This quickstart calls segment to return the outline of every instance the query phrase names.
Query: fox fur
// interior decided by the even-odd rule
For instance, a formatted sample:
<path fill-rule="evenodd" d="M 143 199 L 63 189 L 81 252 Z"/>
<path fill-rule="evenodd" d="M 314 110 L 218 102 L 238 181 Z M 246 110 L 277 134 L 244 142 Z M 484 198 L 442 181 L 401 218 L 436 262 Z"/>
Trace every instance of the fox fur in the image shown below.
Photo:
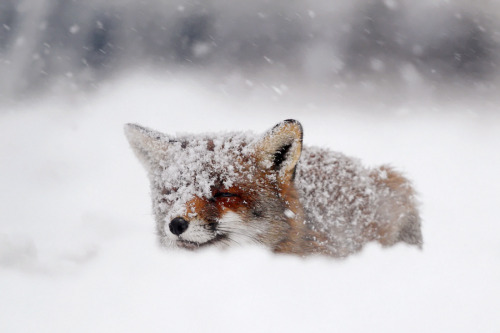
<path fill-rule="evenodd" d="M 356 159 L 322 148 L 302 146 L 303 129 L 297 120 L 284 120 L 260 137 L 247 133 L 235 133 L 170 136 L 135 124 L 126 124 L 125 129 L 126 135 L 135 153 L 146 169 L 149 177 L 157 232 L 161 244 L 166 247 L 196 249 L 208 246 L 226 247 L 234 244 L 249 243 L 261 244 L 277 253 L 288 253 L 302 256 L 321 254 L 337 257 L 345 257 L 360 250 L 366 242 L 376 241 L 386 247 L 401 242 L 422 247 L 421 225 L 415 193 L 410 182 L 399 173 L 388 166 L 371 169 L 365 167 Z"/>

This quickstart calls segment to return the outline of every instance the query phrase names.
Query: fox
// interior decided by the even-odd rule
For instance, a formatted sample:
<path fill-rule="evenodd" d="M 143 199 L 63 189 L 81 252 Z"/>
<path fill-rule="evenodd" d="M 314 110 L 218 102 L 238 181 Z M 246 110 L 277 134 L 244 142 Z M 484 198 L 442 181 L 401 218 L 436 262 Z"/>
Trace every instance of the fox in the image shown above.
<path fill-rule="evenodd" d="M 125 124 L 125 133 L 131 148 L 148 173 L 157 236 L 161 247 L 194 250 L 209 247 L 226 248 L 230 246 L 244 244 L 258 244 L 274 252 L 302 256 L 325 255 L 337 258 L 344 258 L 361 250 L 367 242 L 379 242 L 384 248 L 402 242 L 422 248 L 421 222 L 415 190 L 408 179 L 388 165 L 372 168 L 364 167 L 360 160 L 325 148 L 303 145 L 303 128 L 299 121 L 287 118 L 260 136 L 250 132 L 239 132 L 169 135 L 135 124 Z"/>

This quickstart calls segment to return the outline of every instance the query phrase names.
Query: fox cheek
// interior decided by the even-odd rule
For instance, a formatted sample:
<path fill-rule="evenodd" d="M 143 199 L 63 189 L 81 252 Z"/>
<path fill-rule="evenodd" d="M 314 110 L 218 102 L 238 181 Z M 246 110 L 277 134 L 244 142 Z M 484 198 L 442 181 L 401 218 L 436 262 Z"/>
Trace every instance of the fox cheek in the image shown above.
<path fill-rule="evenodd" d="M 218 220 L 220 219 L 221 215 L 214 202 L 209 201 L 205 203 L 204 207 L 200 210 L 198 218 L 199 219 L 203 221 L 211 227 L 216 225 Z"/>

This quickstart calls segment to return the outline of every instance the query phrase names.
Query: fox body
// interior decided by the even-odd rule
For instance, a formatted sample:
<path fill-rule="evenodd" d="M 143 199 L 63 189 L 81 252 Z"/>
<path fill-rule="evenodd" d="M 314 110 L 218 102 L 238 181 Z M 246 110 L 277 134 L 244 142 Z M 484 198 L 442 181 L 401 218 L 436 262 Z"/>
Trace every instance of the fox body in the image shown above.
<path fill-rule="evenodd" d="M 421 247 L 422 237 L 414 190 L 408 180 L 388 166 L 372 169 L 364 168 L 358 160 L 330 150 L 302 145 L 302 126 L 296 120 L 285 120 L 260 137 L 249 133 L 237 133 L 169 136 L 138 125 L 128 124 L 125 129 L 127 137 L 134 151 L 147 170 L 150 179 L 153 207 L 160 243 L 165 246 L 193 249 L 209 246 L 225 247 L 232 244 L 253 243 L 261 244 L 278 253 L 289 253 L 301 255 L 324 254 L 336 257 L 344 257 L 360 250 L 365 243 L 375 240 L 387 247 L 401 241 Z"/>

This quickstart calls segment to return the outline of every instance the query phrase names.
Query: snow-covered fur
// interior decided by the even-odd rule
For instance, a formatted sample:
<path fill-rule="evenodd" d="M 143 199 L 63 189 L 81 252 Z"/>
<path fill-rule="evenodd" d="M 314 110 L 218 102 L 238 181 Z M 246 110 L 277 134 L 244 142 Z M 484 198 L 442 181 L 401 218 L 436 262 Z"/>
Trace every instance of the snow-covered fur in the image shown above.
<path fill-rule="evenodd" d="M 422 238 L 415 194 L 409 181 L 388 166 L 372 169 L 365 168 L 358 160 L 326 149 L 302 146 L 302 126 L 296 120 L 285 120 L 260 137 L 250 133 L 234 133 L 169 136 L 134 124 L 125 125 L 125 132 L 134 151 L 148 172 L 159 239 L 163 246 L 193 249 L 211 245 L 224 246 L 251 242 L 263 245 L 278 253 L 292 253 L 301 255 L 320 254 L 343 257 L 359 251 L 366 242 L 377 241 L 386 247 L 401 241 L 421 247 Z"/>

